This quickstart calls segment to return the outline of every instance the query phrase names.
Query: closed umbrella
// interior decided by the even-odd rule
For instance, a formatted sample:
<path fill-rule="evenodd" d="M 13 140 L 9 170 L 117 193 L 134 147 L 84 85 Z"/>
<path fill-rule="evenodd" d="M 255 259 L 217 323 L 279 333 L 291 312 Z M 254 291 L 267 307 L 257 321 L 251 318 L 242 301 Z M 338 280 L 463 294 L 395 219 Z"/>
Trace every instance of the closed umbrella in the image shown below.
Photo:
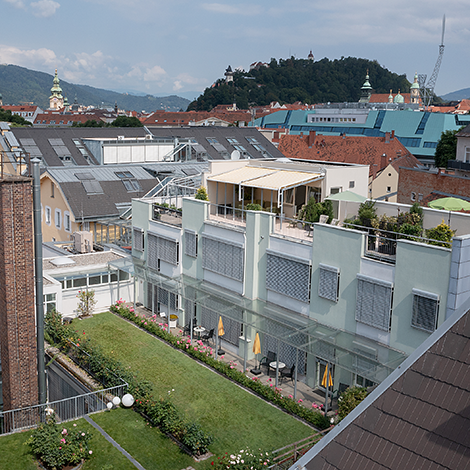
<path fill-rule="evenodd" d="M 256 335 L 252 350 L 255 355 L 257 355 L 261 353 L 261 347 L 260 342 L 259 333 L 256 333 Z M 258 364 L 258 368 L 251 369 L 251 373 L 252 373 L 255 375 L 259 375 L 261 372 L 259 365 Z"/>
<path fill-rule="evenodd" d="M 225 350 L 224 352 L 221 348 L 221 335 L 222 337 L 225 333 L 222 318 L 223 317 L 219 316 L 218 328 L 219 346 L 219 350 L 216 352 L 220 355 L 225 354 Z"/>

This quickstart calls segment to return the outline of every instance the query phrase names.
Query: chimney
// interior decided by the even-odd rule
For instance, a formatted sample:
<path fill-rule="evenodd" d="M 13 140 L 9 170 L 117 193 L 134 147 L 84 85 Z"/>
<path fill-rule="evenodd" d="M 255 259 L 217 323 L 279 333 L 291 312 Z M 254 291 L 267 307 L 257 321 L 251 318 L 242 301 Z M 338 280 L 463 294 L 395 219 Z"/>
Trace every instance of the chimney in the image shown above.
<path fill-rule="evenodd" d="M 393 129 L 391 132 L 390 140 L 394 140 L 395 132 Z"/>
<path fill-rule="evenodd" d="M 382 169 L 386 167 L 387 165 L 387 156 L 384 152 L 384 154 L 382 154 L 380 164 L 380 169 Z"/>
<path fill-rule="evenodd" d="M 315 144 L 316 136 L 316 131 L 310 131 L 308 137 L 308 147 L 310 148 Z"/>
<path fill-rule="evenodd" d="M 390 141 L 390 132 L 386 132 L 385 135 L 385 143 L 389 143 Z"/>

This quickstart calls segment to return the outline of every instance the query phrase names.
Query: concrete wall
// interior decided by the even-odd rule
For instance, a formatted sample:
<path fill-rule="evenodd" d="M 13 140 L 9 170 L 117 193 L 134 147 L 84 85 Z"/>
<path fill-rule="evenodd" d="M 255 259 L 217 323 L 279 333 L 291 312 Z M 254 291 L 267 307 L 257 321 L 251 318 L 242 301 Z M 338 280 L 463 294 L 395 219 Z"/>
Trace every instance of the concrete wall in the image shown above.
<path fill-rule="evenodd" d="M 449 289 L 446 318 L 452 315 L 470 296 L 470 235 L 466 235 L 453 238 L 451 266 L 449 284 Z"/>

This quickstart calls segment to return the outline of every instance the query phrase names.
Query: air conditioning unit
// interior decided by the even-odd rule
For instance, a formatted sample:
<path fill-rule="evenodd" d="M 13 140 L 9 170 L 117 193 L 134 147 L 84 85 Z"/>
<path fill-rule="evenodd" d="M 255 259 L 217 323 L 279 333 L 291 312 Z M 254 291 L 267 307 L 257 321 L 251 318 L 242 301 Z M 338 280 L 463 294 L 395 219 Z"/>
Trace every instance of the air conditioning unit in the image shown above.
<path fill-rule="evenodd" d="M 123 136 L 117 136 L 117 140 L 122 141 L 126 138 Z"/>
<path fill-rule="evenodd" d="M 86 231 L 78 231 L 73 233 L 74 247 L 75 251 L 82 253 L 91 253 L 93 250 L 93 236 L 92 232 Z"/>
<path fill-rule="evenodd" d="M 145 140 L 152 140 L 153 136 L 151 135 L 145 135 Z"/>

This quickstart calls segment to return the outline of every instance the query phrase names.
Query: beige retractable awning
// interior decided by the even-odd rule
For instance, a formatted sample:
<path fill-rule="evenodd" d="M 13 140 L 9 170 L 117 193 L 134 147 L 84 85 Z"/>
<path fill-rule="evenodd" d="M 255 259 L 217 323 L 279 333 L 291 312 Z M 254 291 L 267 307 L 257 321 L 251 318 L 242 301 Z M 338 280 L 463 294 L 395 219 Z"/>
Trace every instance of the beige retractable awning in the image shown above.
<path fill-rule="evenodd" d="M 320 173 L 302 172 L 245 166 L 242 168 L 221 174 L 208 177 L 206 180 L 221 183 L 235 184 L 247 187 L 261 188 L 275 191 L 279 191 L 306 184 L 320 179 L 324 176 Z"/>

